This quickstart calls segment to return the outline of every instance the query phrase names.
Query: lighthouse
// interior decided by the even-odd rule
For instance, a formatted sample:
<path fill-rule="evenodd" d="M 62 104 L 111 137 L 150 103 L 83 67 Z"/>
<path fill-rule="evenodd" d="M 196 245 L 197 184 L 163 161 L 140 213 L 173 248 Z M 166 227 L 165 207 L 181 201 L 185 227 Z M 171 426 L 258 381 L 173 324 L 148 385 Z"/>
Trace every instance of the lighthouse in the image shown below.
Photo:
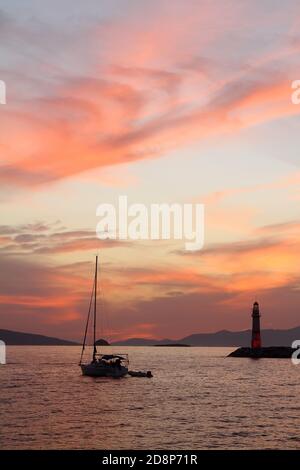
<path fill-rule="evenodd" d="M 254 349 L 261 348 L 261 344 L 260 323 L 260 317 L 259 306 L 258 302 L 254 302 L 253 306 L 252 315 L 252 334 L 251 347 Z"/>

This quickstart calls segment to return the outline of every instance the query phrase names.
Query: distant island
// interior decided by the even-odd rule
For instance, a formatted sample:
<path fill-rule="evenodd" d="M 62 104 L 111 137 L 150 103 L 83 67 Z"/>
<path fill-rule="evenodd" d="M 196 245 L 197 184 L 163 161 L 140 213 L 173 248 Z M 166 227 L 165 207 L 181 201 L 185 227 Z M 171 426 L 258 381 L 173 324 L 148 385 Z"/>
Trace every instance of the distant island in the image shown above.
<path fill-rule="evenodd" d="M 251 330 L 237 331 L 231 331 L 223 330 L 213 333 L 203 333 L 193 334 L 180 339 L 173 340 L 169 339 L 160 340 L 156 339 L 132 338 L 122 341 L 114 342 L 109 345 L 113 346 L 171 346 L 175 347 L 188 346 L 217 347 L 246 347 L 250 344 L 251 336 Z M 4 329 L 0 329 L 0 340 L 2 340 L 8 345 L 63 345 L 67 346 L 78 345 L 79 343 L 72 341 L 30 333 L 18 332 Z M 294 340 L 300 338 L 300 327 L 284 330 L 267 329 L 261 331 L 264 347 L 269 347 L 278 344 L 285 346 L 290 347 Z M 98 339 L 97 346 L 105 346 L 110 344 L 103 339 Z"/>
<path fill-rule="evenodd" d="M 72 346 L 80 344 L 78 343 L 62 339 L 36 334 L 19 332 L 4 329 L 0 329 L 0 340 L 4 341 L 8 345 L 31 345 L 42 346 L 46 345 L 53 346 Z"/>
<path fill-rule="evenodd" d="M 152 345 L 155 347 L 190 347 L 191 345 L 179 343 L 170 343 L 168 344 L 158 344 Z"/>
<path fill-rule="evenodd" d="M 251 342 L 251 329 L 240 331 L 233 331 L 223 330 L 213 333 L 203 333 L 193 334 L 176 340 L 166 339 L 160 340 L 156 339 L 130 338 L 126 340 L 112 343 L 112 345 L 121 346 L 154 346 L 178 344 L 177 345 L 183 344 L 191 346 L 214 347 L 239 347 L 248 346 Z M 294 340 L 300 338 L 300 327 L 289 329 L 266 329 L 261 331 L 264 347 L 273 346 L 277 344 L 290 347 Z"/>
<path fill-rule="evenodd" d="M 95 344 L 97 345 L 95 346 L 109 346 L 109 343 L 104 339 L 98 339 Z"/>

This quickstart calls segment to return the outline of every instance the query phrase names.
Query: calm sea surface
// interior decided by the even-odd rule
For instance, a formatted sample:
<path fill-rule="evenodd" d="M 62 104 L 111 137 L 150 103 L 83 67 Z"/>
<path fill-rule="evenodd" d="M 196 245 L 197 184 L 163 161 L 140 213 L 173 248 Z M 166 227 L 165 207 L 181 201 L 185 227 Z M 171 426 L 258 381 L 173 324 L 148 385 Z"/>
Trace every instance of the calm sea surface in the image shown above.
<path fill-rule="evenodd" d="M 300 366 L 294 366 L 287 360 L 224 358 L 233 348 L 180 348 L 136 347 L 118 348 L 115 352 L 128 352 L 133 370 L 151 369 L 154 375 L 153 379 L 141 378 L 106 379 L 83 377 L 77 364 L 80 347 L 8 347 L 8 364 L 0 367 L 0 449 L 7 449 L 225 449 L 248 449 L 263 448 L 300 449 Z M 111 352 L 113 347 L 104 351 Z"/>

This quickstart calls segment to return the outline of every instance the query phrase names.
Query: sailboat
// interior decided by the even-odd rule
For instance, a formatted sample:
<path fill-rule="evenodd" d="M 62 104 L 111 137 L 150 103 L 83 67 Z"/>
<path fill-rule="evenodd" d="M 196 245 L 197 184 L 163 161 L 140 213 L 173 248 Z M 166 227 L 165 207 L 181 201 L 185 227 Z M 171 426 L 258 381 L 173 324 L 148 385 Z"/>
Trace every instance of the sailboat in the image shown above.
<path fill-rule="evenodd" d="M 96 335 L 97 313 L 97 285 L 98 263 L 98 256 L 96 256 L 95 274 L 93 287 L 90 302 L 87 319 L 84 337 L 79 365 L 80 365 L 83 375 L 95 377 L 124 377 L 128 372 L 129 360 L 127 354 L 101 354 L 97 352 Z M 93 316 L 93 353 L 91 362 L 87 363 L 82 362 L 86 344 L 87 335 L 90 319 L 92 307 L 92 303 L 94 303 Z"/>

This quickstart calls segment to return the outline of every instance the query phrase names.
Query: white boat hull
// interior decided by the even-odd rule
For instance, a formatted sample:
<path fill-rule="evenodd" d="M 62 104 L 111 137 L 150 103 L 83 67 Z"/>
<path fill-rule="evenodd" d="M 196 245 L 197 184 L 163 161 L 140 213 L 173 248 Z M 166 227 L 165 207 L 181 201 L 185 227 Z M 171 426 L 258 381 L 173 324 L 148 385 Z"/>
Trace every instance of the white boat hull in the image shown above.
<path fill-rule="evenodd" d="M 128 372 L 128 368 L 123 366 L 118 367 L 106 366 L 91 363 L 89 364 L 81 364 L 81 366 L 82 374 L 86 376 L 97 377 L 112 377 L 116 378 L 125 376 Z"/>

